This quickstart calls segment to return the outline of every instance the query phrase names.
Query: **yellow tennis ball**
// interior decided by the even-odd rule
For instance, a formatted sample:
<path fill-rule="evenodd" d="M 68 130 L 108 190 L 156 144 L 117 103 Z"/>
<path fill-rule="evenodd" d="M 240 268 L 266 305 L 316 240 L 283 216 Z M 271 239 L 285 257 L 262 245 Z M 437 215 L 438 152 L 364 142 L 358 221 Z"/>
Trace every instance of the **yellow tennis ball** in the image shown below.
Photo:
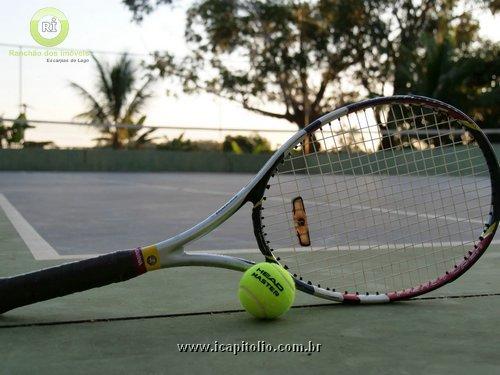
<path fill-rule="evenodd" d="M 272 319 L 277 317 L 288 311 L 293 303 L 295 296 L 295 284 L 293 278 L 284 268 L 277 264 L 263 262 L 253 266 L 245 272 L 240 281 L 238 295 L 241 303 L 245 310 L 257 318 L 266 319 Z"/>

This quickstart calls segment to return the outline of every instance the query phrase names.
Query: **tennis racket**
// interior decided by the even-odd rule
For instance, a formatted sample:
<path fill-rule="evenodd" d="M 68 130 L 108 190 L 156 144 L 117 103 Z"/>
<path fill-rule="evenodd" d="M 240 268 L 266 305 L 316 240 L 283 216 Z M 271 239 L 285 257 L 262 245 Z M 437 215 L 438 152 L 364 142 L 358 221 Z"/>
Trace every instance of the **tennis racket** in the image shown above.
<path fill-rule="evenodd" d="M 258 173 L 225 204 L 207 218 L 188 230 L 154 245 L 121 251 L 16 276 L 0 279 L 0 312 L 41 301 L 129 279 L 160 268 L 187 266 L 207 266 L 244 271 L 253 265 L 252 261 L 230 256 L 184 251 L 184 246 L 217 228 L 248 202 L 252 205 L 253 231 L 264 261 L 280 263 L 293 276 L 298 290 L 328 300 L 351 303 L 381 303 L 411 298 L 436 289 L 458 278 L 479 259 L 493 239 L 499 220 L 499 165 L 489 141 L 472 119 L 457 109 L 440 101 L 418 96 L 394 96 L 366 100 L 337 109 L 323 116 L 299 131 L 278 149 Z"/>

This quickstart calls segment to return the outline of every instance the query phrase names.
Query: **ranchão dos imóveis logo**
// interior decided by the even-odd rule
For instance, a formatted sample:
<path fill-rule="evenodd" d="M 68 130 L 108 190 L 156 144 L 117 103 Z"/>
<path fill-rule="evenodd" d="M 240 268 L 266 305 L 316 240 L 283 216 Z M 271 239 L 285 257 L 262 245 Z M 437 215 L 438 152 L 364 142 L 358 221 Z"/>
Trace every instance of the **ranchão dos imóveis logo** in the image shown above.
<path fill-rule="evenodd" d="M 53 47 L 63 42 L 67 36 L 69 31 L 69 23 L 65 15 L 60 10 L 50 7 L 39 9 L 35 14 L 34 14 L 30 22 L 30 31 L 33 38 L 40 45 L 47 47 Z"/>

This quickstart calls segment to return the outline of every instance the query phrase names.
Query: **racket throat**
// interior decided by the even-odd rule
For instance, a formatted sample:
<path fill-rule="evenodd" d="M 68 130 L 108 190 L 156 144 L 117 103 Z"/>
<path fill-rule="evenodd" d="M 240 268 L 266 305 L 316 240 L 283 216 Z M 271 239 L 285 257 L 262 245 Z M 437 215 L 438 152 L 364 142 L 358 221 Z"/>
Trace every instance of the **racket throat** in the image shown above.
<path fill-rule="evenodd" d="M 168 268 L 189 266 L 212 267 L 223 268 L 243 272 L 255 264 L 254 262 L 239 258 L 223 255 L 199 252 L 185 252 L 182 246 L 170 249 L 164 249 L 160 251 L 161 255 L 161 264 L 162 268 Z"/>

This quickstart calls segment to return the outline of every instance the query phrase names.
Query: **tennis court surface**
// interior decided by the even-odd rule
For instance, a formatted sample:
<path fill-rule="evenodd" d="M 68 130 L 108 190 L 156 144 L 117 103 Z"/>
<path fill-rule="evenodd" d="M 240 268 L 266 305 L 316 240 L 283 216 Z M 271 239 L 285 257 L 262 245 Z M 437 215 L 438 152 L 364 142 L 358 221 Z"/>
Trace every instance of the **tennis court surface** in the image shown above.
<path fill-rule="evenodd" d="M 149 273 L 134 280 L 17 309 L 0 316 L 0 373 L 12 374 L 36 373 L 166 373 L 175 372 L 232 373 L 243 370 L 247 372 L 331 373 L 438 374 L 496 374 L 500 372 L 499 338 L 500 334 L 500 245 L 497 239 L 475 266 L 457 281 L 421 298 L 406 302 L 374 306 L 343 306 L 298 293 L 294 308 L 282 318 L 272 322 L 256 321 L 241 309 L 236 295 L 240 273 L 226 270 L 188 267 Z M 253 175 L 231 174 L 173 173 L 62 173 L 0 172 L 0 276 L 7 276 L 102 253 L 156 242 L 180 232 L 212 213 L 246 183 Z M 262 259 L 253 237 L 250 209 L 243 209 L 214 232 L 194 243 L 187 250 L 221 252 L 255 260 Z M 263 342 L 276 348 L 281 344 L 320 344 L 320 352 L 222 352 L 221 347 L 256 345 Z M 179 344 L 219 344 L 219 352 L 180 352 Z"/>

